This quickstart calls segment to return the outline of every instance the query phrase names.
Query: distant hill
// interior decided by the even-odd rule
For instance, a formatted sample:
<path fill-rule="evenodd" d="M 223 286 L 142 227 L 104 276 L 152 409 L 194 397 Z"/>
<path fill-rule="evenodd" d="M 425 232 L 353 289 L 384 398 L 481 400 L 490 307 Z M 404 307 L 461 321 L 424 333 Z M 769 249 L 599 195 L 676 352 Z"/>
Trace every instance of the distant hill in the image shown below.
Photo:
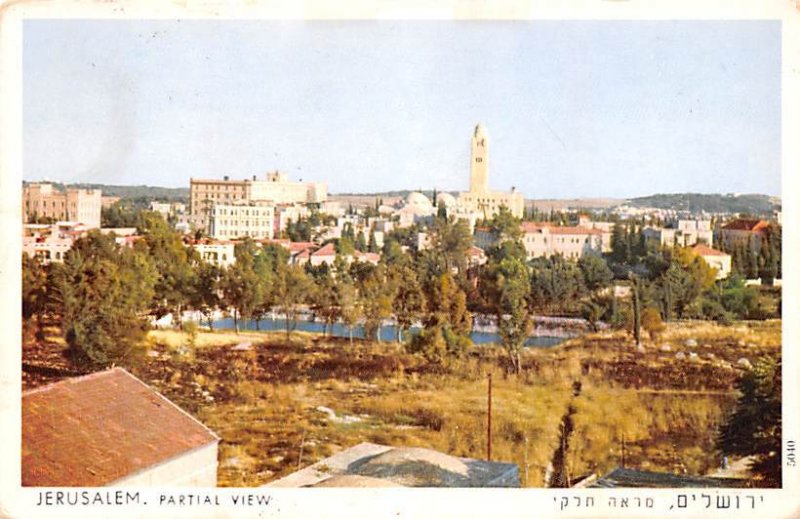
<path fill-rule="evenodd" d="M 103 196 L 117 196 L 126 199 L 141 199 L 188 203 L 189 197 L 189 188 L 172 188 L 140 185 L 138 186 L 123 186 L 88 183 L 82 183 L 66 184 L 55 182 L 50 182 L 58 189 L 63 190 L 67 187 L 73 188 L 92 189 L 101 189 Z M 24 185 L 29 182 L 23 182 Z"/>
<path fill-rule="evenodd" d="M 535 209 L 540 212 L 548 212 L 552 210 L 558 211 L 579 210 L 599 210 L 608 209 L 623 203 L 625 199 L 607 198 L 583 198 L 579 199 L 526 199 L 525 203 L 528 210 Z"/>
<path fill-rule="evenodd" d="M 662 209 L 670 209 L 697 212 L 704 211 L 710 213 L 729 213 L 768 214 L 772 212 L 775 207 L 774 198 L 766 195 L 756 194 L 743 194 L 739 195 L 729 194 L 713 194 L 680 193 L 676 194 L 658 194 L 630 199 L 628 203 L 636 207 L 652 207 Z"/>

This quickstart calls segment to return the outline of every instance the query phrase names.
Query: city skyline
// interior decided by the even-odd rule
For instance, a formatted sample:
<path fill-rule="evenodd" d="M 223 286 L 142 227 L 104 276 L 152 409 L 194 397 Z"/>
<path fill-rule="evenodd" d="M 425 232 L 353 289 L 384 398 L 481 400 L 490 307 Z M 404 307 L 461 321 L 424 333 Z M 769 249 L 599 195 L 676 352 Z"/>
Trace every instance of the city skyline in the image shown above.
<path fill-rule="evenodd" d="M 59 21 L 25 21 L 24 60 L 24 180 L 188 187 L 189 178 L 245 178 L 278 168 L 296 180 L 328 182 L 331 193 L 361 193 L 408 189 L 465 190 L 469 177 L 469 133 L 477 122 L 487 126 L 493 150 L 489 162 L 490 188 L 505 191 L 514 186 L 527 198 L 630 197 L 669 192 L 780 194 L 780 22 L 403 22 Z"/>

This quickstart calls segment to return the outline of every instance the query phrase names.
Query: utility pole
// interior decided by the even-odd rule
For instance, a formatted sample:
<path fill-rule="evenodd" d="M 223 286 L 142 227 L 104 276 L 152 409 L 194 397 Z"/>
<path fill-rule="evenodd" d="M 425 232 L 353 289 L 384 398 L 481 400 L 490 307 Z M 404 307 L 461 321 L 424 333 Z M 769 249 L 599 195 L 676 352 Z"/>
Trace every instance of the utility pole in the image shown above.
<path fill-rule="evenodd" d="M 625 438 L 624 433 L 622 433 L 621 438 L 621 465 L 623 469 L 625 466 L 626 461 L 625 456 Z"/>
<path fill-rule="evenodd" d="M 490 372 L 488 375 L 488 406 L 487 413 L 488 417 L 487 424 L 487 461 L 491 461 L 492 435 L 492 375 Z"/>

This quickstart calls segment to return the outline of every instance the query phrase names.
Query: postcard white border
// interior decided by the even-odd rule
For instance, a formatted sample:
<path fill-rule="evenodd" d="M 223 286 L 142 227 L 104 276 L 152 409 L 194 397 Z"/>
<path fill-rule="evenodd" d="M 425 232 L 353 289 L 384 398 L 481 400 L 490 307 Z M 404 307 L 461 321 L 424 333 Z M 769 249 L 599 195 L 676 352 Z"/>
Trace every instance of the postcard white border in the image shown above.
<path fill-rule="evenodd" d="M 0 210 L 0 288 L 0 328 L 3 332 L 0 347 L 0 422 L 3 430 L 0 450 L 0 517 L 232 517 L 462 517 L 643 517 L 800 517 L 800 468 L 784 469 L 783 490 L 757 490 L 709 491 L 715 495 L 764 496 L 765 506 L 756 510 L 689 507 L 669 510 L 680 494 L 702 493 L 699 489 L 675 490 L 435 489 L 218 489 L 209 491 L 224 500 L 236 493 L 269 494 L 271 501 L 267 507 L 154 508 L 150 507 L 36 507 L 38 489 L 20 488 L 20 392 L 21 367 L 20 306 L 20 237 L 22 149 L 21 108 L 22 21 L 37 18 L 158 19 L 285 19 L 484 20 L 551 19 L 659 20 L 678 19 L 717 20 L 769 19 L 782 21 L 782 189 L 784 225 L 783 357 L 784 361 L 783 439 L 800 439 L 800 384 L 798 354 L 793 339 L 800 337 L 800 285 L 797 271 L 791 267 L 800 264 L 798 253 L 798 205 L 800 162 L 800 0 L 709 1 L 533 1 L 379 1 L 319 2 L 199 1 L 163 2 L 141 1 L 14 1 L 0 3 Z M 564 497 L 573 500 L 577 496 L 593 496 L 598 506 L 590 509 L 575 506 L 559 509 Z M 180 492 L 176 489 L 141 489 L 143 501 L 157 500 L 160 492 Z M 611 497 L 630 499 L 630 508 L 609 508 L 603 504 Z M 644 500 L 649 497 L 659 504 L 653 508 L 632 506 L 636 497 Z"/>

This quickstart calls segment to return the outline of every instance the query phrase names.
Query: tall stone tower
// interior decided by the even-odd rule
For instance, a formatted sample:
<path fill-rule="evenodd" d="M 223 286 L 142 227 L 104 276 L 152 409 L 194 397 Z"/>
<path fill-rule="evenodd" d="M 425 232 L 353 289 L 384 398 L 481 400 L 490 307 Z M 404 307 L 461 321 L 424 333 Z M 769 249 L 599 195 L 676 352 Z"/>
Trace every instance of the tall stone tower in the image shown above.
<path fill-rule="evenodd" d="M 471 155 L 470 193 L 483 193 L 488 192 L 489 188 L 488 181 L 488 135 L 486 129 L 479 123 L 475 128 L 472 138 Z"/>

